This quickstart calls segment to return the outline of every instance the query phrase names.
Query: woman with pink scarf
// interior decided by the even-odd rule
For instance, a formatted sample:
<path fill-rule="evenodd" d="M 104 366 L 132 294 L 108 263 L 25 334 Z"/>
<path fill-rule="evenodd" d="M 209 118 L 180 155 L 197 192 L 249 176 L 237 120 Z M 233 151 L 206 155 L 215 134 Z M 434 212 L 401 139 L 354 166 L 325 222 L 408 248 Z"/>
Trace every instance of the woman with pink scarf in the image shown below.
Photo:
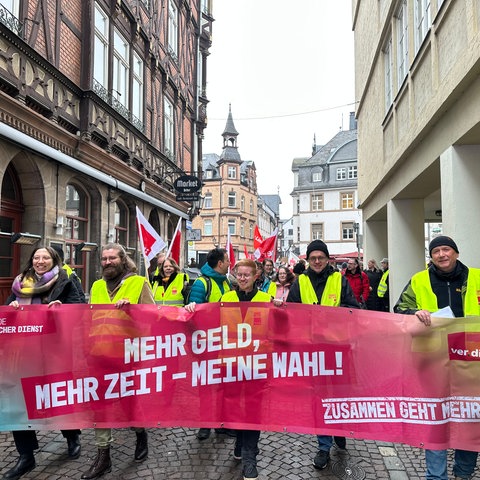
<path fill-rule="evenodd" d="M 33 251 L 23 272 L 14 279 L 11 294 L 5 303 L 17 309 L 20 305 L 41 304 L 46 304 L 50 307 L 64 303 L 83 303 L 79 292 L 62 267 L 62 262 L 57 251 L 50 247 L 37 247 Z M 14 431 L 13 434 L 16 447 L 20 456 L 15 466 L 4 474 L 3 480 L 18 479 L 36 466 L 34 451 L 39 448 L 35 430 Z M 62 430 L 63 435 L 67 440 L 69 458 L 78 458 L 81 450 L 80 439 L 80 430 Z"/>

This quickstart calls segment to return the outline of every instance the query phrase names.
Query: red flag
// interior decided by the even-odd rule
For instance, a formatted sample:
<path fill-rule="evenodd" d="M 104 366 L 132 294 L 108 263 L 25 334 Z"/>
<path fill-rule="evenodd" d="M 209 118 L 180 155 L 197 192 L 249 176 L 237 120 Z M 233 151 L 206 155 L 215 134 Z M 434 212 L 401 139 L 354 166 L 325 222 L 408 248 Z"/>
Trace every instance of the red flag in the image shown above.
<path fill-rule="evenodd" d="M 278 227 L 270 237 L 266 238 L 258 247 L 255 251 L 254 254 L 256 260 L 261 261 L 267 258 L 272 259 L 275 263 L 276 257 L 276 244 L 278 231 Z"/>
<path fill-rule="evenodd" d="M 146 219 L 137 206 L 136 209 L 136 215 L 138 232 L 142 253 L 148 264 L 153 257 L 163 249 L 166 245 L 165 241 L 162 239 Z"/>
<path fill-rule="evenodd" d="M 250 257 L 248 253 L 248 251 L 245 243 L 244 245 L 244 250 L 245 258 L 247 259 L 251 258 Z"/>
<path fill-rule="evenodd" d="M 182 219 L 180 217 L 175 231 L 168 250 L 166 257 L 172 257 L 180 266 L 181 239 L 181 223 Z"/>
<path fill-rule="evenodd" d="M 227 240 L 226 249 L 228 253 L 230 264 L 230 269 L 234 268 L 236 262 L 234 250 L 231 241 L 230 233 L 230 229 L 228 229 L 228 233 Z"/>
<path fill-rule="evenodd" d="M 259 230 L 257 225 L 255 225 L 254 236 L 254 250 L 255 250 L 260 246 L 263 241 L 263 238 Z"/>

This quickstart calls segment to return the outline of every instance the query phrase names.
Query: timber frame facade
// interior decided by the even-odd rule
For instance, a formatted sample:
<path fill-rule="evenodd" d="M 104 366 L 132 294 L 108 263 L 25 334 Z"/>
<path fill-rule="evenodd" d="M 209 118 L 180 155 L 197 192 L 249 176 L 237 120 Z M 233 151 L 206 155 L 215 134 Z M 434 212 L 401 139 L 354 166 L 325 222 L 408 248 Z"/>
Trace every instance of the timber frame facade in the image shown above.
<path fill-rule="evenodd" d="M 211 44 L 212 16 L 209 0 L 65 0 L 1 0 L 0 5 L 0 173 L 2 180 L 0 216 L 0 295 L 4 300 L 13 279 L 30 255 L 31 247 L 10 243 L 14 232 L 29 232 L 40 236 L 42 245 L 57 244 L 64 249 L 66 262 L 76 269 L 87 291 L 100 272 L 99 255 L 86 253 L 77 247 L 82 243 L 93 243 L 100 247 L 111 240 L 123 244 L 138 263 L 142 261 L 137 243 L 135 207 L 139 208 L 165 241 L 171 239 L 179 218 L 188 219 L 189 204 L 176 201 L 173 183 L 181 174 L 201 175 L 202 142 L 206 121 L 206 62 Z"/>

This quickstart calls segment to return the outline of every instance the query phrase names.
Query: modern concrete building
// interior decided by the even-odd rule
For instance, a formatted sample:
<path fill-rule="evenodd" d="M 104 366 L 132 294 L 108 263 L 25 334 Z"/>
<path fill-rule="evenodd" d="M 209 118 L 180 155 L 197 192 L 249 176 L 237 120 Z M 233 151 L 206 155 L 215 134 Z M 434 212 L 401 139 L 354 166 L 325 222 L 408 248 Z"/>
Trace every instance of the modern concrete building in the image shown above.
<path fill-rule="evenodd" d="M 174 181 L 184 173 L 197 174 L 201 166 L 202 140 L 206 122 L 206 61 L 211 43 L 212 18 L 209 0 L 152 0 L 36 2 L 8 0 L 0 2 L 0 177 L 2 181 L 0 201 L 0 302 L 8 295 L 14 277 L 26 263 L 35 242 L 63 247 L 66 261 L 78 272 L 86 291 L 100 274 L 99 247 L 111 241 L 122 243 L 139 264 L 142 260 L 138 246 L 135 219 L 137 205 L 160 235 L 167 241 L 171 239 L 179 218 L 189 219 L 190 204 L 176 199 Z M 86 252 L 96 247 L 98 252 Z"/>
<path fill-rule="evenodd" d="M 477 206 L 480 199 L 480 3 L 464 0 L 354 0 L 352 4 L 355 39 L 356 83 L 358 138 L 359 199 L 364 217 L 364 243 L 367 256 L 376 258 L 389 257 L 391 304 L 396 301 L 403 287 L 413 273 L 425 267 L 425 223 L 442 223 L 443 234 L 452 236 L 458 244 L 462 260 L 469 266 L 480 267 L 480 261 L 475 240 L 480 234 Z"/>

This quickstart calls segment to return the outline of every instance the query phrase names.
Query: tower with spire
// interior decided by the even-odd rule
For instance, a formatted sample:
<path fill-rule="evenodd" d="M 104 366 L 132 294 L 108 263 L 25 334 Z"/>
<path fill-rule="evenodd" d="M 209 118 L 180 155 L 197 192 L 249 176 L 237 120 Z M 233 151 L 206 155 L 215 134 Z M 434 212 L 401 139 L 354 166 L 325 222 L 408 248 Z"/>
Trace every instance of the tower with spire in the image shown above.
<path fill-rule="evenodd" d="M 204 263 L 206 255 L 214 246 L 225 247 L 229 229 L 236 259 L 245 258 L 245 252 L 253 253 L 253 236 L 254 228 L 257 222 L 258 198 L 256 174 L 256 169 L 253 161 L 243 161 L 238 150 L 237 140 L 239 133 L 234 124 L 231 105 L 229 105 L 228 116 L 222 135 L 223 139 L 222 151 L 219 155 L 215 153 L 205 153 L 202 157 L 202 173 L 204 204 L 199 214 L 192 220 L 193 228 L 201 230 L 201 240 L 194 243 L 190 256 L 195 256 L 200 264 Z"/>

